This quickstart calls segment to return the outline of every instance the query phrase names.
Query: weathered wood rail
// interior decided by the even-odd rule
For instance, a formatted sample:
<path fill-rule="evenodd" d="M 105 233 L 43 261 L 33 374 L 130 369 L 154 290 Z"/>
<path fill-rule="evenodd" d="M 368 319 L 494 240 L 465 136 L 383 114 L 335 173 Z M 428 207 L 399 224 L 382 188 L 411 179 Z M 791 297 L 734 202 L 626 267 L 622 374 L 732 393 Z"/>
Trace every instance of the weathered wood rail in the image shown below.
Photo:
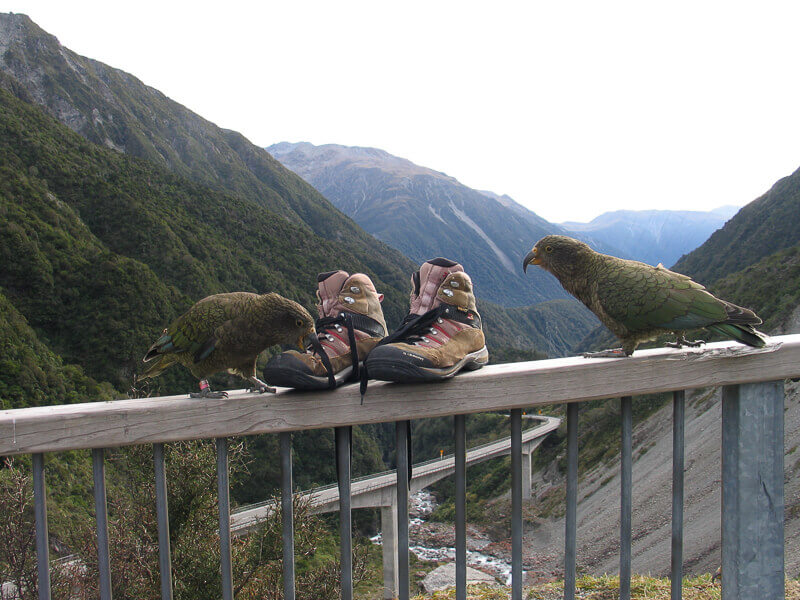
<path fill-rule="evenodd" d="M 227 437 L 263 433 L 280 433 L 284 474 L 284 501 L 291 492 L 291 449 L 288 432 L 332 426 L 336 430 L 342 521 L 342 599 L 353 597 L 349 567 L 349 425 L 397 421 L 397 448 L 401 463 L 397 468 L 399 571 L 398 589 L 386 589 L 386 597 L 408 598 L 407 469 L 402 462 L 409 420 L 453 415 L 456 450 L 457 599 L 465 598 L 464 459 L 464 414 L 511 409 L 512 452 L 513 598 L 521 598 L 521 506 L 520 409 L 550 404 L 569 403 L 566 544 L 565 550 L 566 598 L 574 598 L 577 470 L 577 402 L 621 396 L 622 474 L 620 540 L 621 598 L 630 598 L 631 395 L 660 392 L 675 392 L 675 481 L 673 516 L 673 582 L 680 581 L 682 537 L 683 390 L 723 385 L 723 598 L 783 598 L 783 379 L 800 376 L 800 335 L 774 337 L 766 348 L 754 349 L 731 342 L 716 343 L 697 349 L 645 349 L 626 359 L 569 358 L 485 367 L 441 384 L 400 385 L 372 382 L 363 406 L 356 385 L 329 392 L 304 393 L 282 390 L 276 395 L 255 396 L 238 390 L 225 400 L 199 399 L 178 396 L 0 411 L 0 455 L 33 454 L 40 575 L 40 597 L 49 598 L 43 453 L 79 449 L 94 449 L 96 489 L 102 490 L 102 448 L 136 444 L 154 444 L 159 499 L 164 496 L 163 443 L 180 440 L 218 438 L 222 538 L 231 524 L 227 501 Z M 285 598 L 294 598 L 292 545 L 285 535 Z M 171 598 L 168 538 L 162 546 L 162 597 Z M 223 598 L 232 598 L 229 555 L 222 547 Z M 101 565 L 101 598 L 111 598 L 107 565 Z M 97 498 L 98 523 L 104 522 L 105 498 Z M 159 500 L 158 513 L 166 515 L 166 499 Z M 680 598 L 680 585 L 673 585 L 673 598 Z M 105 544 L 105 532 L 98 530 L 98 541 Z M 169 524 L 160 519 L 164 532 Z"/>

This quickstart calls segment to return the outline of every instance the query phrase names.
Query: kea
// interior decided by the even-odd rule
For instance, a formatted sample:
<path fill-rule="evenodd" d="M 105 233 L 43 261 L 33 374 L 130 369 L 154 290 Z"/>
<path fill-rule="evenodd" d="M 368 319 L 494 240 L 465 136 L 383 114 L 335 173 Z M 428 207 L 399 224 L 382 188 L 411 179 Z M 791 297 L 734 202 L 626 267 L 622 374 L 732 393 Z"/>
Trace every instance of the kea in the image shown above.
<path fill-rule="evenodd" d="M 660 264 L 655 267 L 638 261 L 626 260 L 596 252 L 584 243 L 566 236 L 548 235 L 539 240 L 523 260 L 523 272 L 529 264 L 538 265 L 554 275 L 565 289 L 590 309 L 621 341 L 622 348 L 587 354 L 583 356 L 630 356 L 639 344 L 652 339 L 665 332 L 673 332 L 677 337 L 676 342 L 667 344 L 673 347 L 702 345 L 702 341 L 689 342 L 685 337 L 685 331 L 703 327 L 754 347 L 764 347 L 767 338 L 753 327 L 763 322 L 754 312 L 717 298 L 687 276 L 668 270 Z"/>
<path fill-rule="evenodd" d="M 141 378 L 155 377 L 175 363 L 184 364 L 199 381 L 200 392 L 189 394 L 192 398 L 225 398 L 226 392 L 212 392 L 206 379 L 219 371 L 226 371 L 248 380 L 253 386 L 250 390 L 260 393 L 276 391 L 256 377 L 256 362 L 258 355 L 268 347 L 278 344 L 296 344 L 303 350 L 315 334 L 314 321 L 308 311 L 299 304 L 275 293 L 259 294 L 243 292 L 234 292 L 212 295 L 200 300 L 168 326 L 144 356 L 143 361 L 149 363 Z"/>

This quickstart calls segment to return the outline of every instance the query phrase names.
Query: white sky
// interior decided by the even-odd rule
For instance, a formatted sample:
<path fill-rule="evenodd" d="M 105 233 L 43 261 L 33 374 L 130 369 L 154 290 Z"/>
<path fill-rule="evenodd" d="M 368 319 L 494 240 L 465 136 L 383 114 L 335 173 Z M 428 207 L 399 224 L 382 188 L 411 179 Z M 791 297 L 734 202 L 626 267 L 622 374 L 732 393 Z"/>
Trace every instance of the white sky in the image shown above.
<path fill-rule="evenodd" d="M 155 2 L 0 0 L 0 12 L 23 12 L 72 50 L 129 72 L 218 125 L 239 131 L 255 143 L 264 146 L 283 140 L 378 147 L 453 176 L 470 187 L 508 194 L 550 221 L 588 220 L 607 210 L 658 208 L 707 210 L 723 204 L 746 204 L 800 165 L 800 2 L 603 1 L 365 1 Z"/>

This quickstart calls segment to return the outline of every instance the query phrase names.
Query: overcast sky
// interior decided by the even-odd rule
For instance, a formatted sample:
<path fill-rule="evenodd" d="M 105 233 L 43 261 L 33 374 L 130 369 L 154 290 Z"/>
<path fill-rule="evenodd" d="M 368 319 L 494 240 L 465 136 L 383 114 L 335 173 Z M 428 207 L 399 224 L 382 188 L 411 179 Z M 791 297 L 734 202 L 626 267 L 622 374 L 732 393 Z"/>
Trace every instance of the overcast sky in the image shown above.
<path fill-rule="evenodd" d="M 218 125 L 239 131 L 262 147 L 280 141 L 303 141 L 377 147 L 453 176 L 470 187 L 507 194 L 550 221 L 588 220 L 607 210 L 660 208 L 706 210 L 725 204 L 744 205 L 800 166 L 800 2 L 591 1 L 504 2 L 500 1 L 306 2 L 297 0 L 210 3 L 36 0 L 27 2 L 0 0 L 0 10 L 24 13 L 74 51 L 129 72 Z"/>

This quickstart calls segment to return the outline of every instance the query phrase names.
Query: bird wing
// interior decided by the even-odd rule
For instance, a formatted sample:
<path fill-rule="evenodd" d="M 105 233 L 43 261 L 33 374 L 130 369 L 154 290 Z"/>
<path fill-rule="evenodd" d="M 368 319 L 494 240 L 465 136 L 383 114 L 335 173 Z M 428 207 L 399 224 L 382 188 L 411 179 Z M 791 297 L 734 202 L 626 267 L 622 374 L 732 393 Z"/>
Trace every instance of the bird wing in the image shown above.
<path fill-rule="evenodd" d="M 177 353 L 185 353 L 193 356 L 193 362 L 198 363 L 208 357 L 215 349 L 217 345 L 220 331 L 225 329 L 230 322 L 235 319 L 241 309 L 238 302 L 232 301 L 227 293 L 215 296 L 211 296 L 196 303 L 188 311 L 178 318 L 165 330 L 160 338 L 153 344 L 145 357 L 145 361 L 149 360 L 160 354 Z"/>
<path fill-rule="evenodd" d="M 673 272 L 660 266 L 654 267 L 641 263 L 616 259 L 601 270 L 602 275 L 598 277 L 597 294 L 599 302 L 608 315 L 620 322 L 630 331 L 642 331 L 655 328 L 674 330 L 693 329 L 726 320 L 725 304 L 706 291 L 704 287 L 684 275 Z"/>

